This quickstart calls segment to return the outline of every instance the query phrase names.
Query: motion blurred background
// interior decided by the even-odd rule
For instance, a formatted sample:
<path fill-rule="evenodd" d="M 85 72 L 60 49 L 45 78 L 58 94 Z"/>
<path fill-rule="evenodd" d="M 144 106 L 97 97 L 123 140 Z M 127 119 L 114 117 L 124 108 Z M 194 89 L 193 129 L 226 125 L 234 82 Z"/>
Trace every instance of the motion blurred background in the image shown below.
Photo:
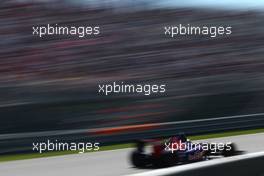
<path fill-rule="evenodd" d="M 128 129 L 117 133 L 125 133 L 134 132 L 141 129 L 140 134 L 145 134 L 146 128 L 142 129 L 136 127 L 152 124 L 240 115 L 262 113 L 264 100 L 264 62 L 263 58 L 264 48 L 264 15 L 263 11 L 264 3 L 257 1 L 186 1 L 130 0 L 115 1 L 105 0 L 98 1 L 42 0 L 1 0 L 0 5 L 0 124 L 0 134 L 2 146 L 8 143 L 10 134 L 20 140 L 16 145 L 23 143 L 19 135 L 24 134 L 30 134 L 39 139 L 35 132 L 51 132 L 57 130 L 64 132 L 70 130 L 77 135 L 79 129 L 82 134 L 71 139 L 90 139 L 101 140 L 100 135 L 108 138 L 111 133 L 101 134 L 100 130 L 120 128 Z M 172 39 L 165 36 L 163 26 L 176 24 L 185 24 L 215 26 L 232 26 L 232 35 L 213 38 L 202 36 L 181 36 Z M 32 35 L 32 26 L 39 26 L 49 24 L 80 26 L 99 25 L 101 34 L 97 36 L 81 38 L 73 36 L 51 36 L 40 38 Z M 98 84 L 105 84 L 115 82 L 134 84 L 166 84 L 166 94 L 148 96 L 137 94 L 121 94 L 106 96 L 98 94 Z M 118 138 L 117 143 L 128 139 Z M 2 147 L 2 152 L 7 152 L 6 148 Z M 89 131 L 98 132 L 90 135 Z M 31 143 L 24 143 L 31 148 Z"/>

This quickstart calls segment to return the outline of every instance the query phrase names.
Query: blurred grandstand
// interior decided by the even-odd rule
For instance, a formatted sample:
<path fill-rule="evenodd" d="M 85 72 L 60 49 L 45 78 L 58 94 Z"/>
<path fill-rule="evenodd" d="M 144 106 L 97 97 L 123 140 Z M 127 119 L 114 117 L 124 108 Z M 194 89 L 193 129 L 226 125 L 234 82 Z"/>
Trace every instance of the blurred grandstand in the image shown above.
<path fill-rule="evenodd" d="M 69 4 L 64 1 L 15 1 L 7 0 L 0 3 L 0 106 L 1 122 L 0 133 L 6 133 L 68 129 L 90 128 L 142 124 L 146 123 L 184 120 L 261 112 L 264 99 L 264 62 L 263 58 L 264 50 L 263 46 L 264 36 L 264 17 L 262 12 L 246 11 L 231 11 L 189 8 L 167 9 L 150 9 L 146 3 L 138 8 L 138 4 L 133 4 L 136 11 L 116 8 L 107 4 L 100 6 L 95 4 L 83 6 Z M 113 96 L 103 96 L 98 94 L 98 84 L 120 81 L 130 83 L 144 83 L 167 84 L 167 96 L 149 96 L 130 94 L 121 94 Z M 199 25 L 231 25 L 233 29 L 233 35 L 213 39 L 200 36 L 184 36 L 172 39 L 165 37 L 163 33 L 163 27 L 180 23 Z M 79 25 L 99 25 L 102 33 L 98 36 L 83 38 L 64 36 L 52 36 L 41 38 L 32 35 L 32 26 L 48 24 Z"/>

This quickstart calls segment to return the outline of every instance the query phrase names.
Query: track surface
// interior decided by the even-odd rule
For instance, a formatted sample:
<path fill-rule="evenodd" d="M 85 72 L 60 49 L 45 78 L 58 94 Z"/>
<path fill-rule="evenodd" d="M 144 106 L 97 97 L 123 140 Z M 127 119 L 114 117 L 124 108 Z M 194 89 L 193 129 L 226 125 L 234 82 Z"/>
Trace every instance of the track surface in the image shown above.
<path fill-rule="evenodd" d="M 56 157 L 52 157 L 36 159 L 15 161 L 10 162 L 0 163 L 0 170 L 1 176 L 72 176 L 76 175 L 97 176 L 114 176 L 125 175 L 147 171 L 149 170 L 141 170 L 133 168 L 130 164 L 128 158 L 130 153 L 132 149 L 119 149 L 121 150 L 109 151 L 105 151 L 92 153 L 60 156 Z M 235 142 L 238 146 L 238 150 L 244 150 L 248 152 L 253 152 L 264 151 L 264 133 L 260 133 L 258 134 L 237 136 L 205 140 L 201 141 L 216 142 Z"/>

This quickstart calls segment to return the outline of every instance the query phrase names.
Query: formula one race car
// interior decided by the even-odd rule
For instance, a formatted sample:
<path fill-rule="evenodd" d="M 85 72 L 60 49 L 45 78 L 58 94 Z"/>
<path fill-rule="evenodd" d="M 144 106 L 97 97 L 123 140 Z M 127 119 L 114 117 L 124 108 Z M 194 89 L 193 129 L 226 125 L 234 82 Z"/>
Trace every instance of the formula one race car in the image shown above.
<path fill-rule="evenodd" d="M 167 140 L 152 140 L 138 141 L 136 146 L 136 150 L 132 152 L 131 157 L 131 161 L 134 166 L 139 168 L 154 167 L 169 167 L 174 165 L 183 164 L 200 161 L 207 160 L 214 156 L 222 156 L 226 157 L 236 155 L 242 152 L 237 151 L 235 145 L 232 143 L 196 143 L 192 142 L 186 138 L 184 134 L 180 134 L 170 138 Z M 147 143 L 151 144 L 150 148 L 145 146 L 146 142 Z M 146 151 L 146 148 L 152 150 L 149 152 Z"/>

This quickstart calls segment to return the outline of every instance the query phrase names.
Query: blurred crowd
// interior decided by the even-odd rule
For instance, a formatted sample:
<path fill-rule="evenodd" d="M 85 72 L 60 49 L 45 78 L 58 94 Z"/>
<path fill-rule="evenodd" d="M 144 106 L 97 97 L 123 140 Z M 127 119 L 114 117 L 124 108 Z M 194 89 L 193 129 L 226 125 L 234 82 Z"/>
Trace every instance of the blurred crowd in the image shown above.
<path fill-rule="evenodd" d="M 264 85 L 264 62 L 263 58 L 264 50 L 263 44 L 264 38 L 263 28 L 264 24 L 264 13 L 251 11 L 231 11 L 187 8 L 183 9 L 142 9 L 128 10 L 105 6 L 93 8 L 88 5 L 80 6 L 65 3 L 65 1 L 53 1 L 52 3 L 44 1 L 19 1 L 7 0 L 1 2 L 0 7 L 0 107 L 19 103 L 60 100 L 87 99 L 88 101 L 108 98 L 97 95 L 97 85 L 102 82 L 121 81 L 132 83 L 167 83 L 167 95 L 162 97 L 152 97 L 152 103 L 163 104 L 176 99 L 176 103 L 172 101 L 171 109 L 161 110 L 167 112 L 176 107 L 188 107 L 184 105 L 177 104 L 179 99 L 234 93 L 262 92 Z M 169 25 L 181 24 L 224 26 L 232 26 L 233 35 L 224 37 L 212 38 L 201 36 L 183 36 L 176 38 L 169 38 L 164 35 L 164 26 Z M 101 34 L 97 36 L 82 38 L 71 36 L 51 36 L 40 38 L 32 35 L 32 26 L 51 24 L 83 26 L 95 25 L 100 26 Z M 135 100 L 146 105 L 150 98 L 142 96 Z M 118 99 L 125 97 L 138 97 L 133 95 L 118 95 Z"/>

